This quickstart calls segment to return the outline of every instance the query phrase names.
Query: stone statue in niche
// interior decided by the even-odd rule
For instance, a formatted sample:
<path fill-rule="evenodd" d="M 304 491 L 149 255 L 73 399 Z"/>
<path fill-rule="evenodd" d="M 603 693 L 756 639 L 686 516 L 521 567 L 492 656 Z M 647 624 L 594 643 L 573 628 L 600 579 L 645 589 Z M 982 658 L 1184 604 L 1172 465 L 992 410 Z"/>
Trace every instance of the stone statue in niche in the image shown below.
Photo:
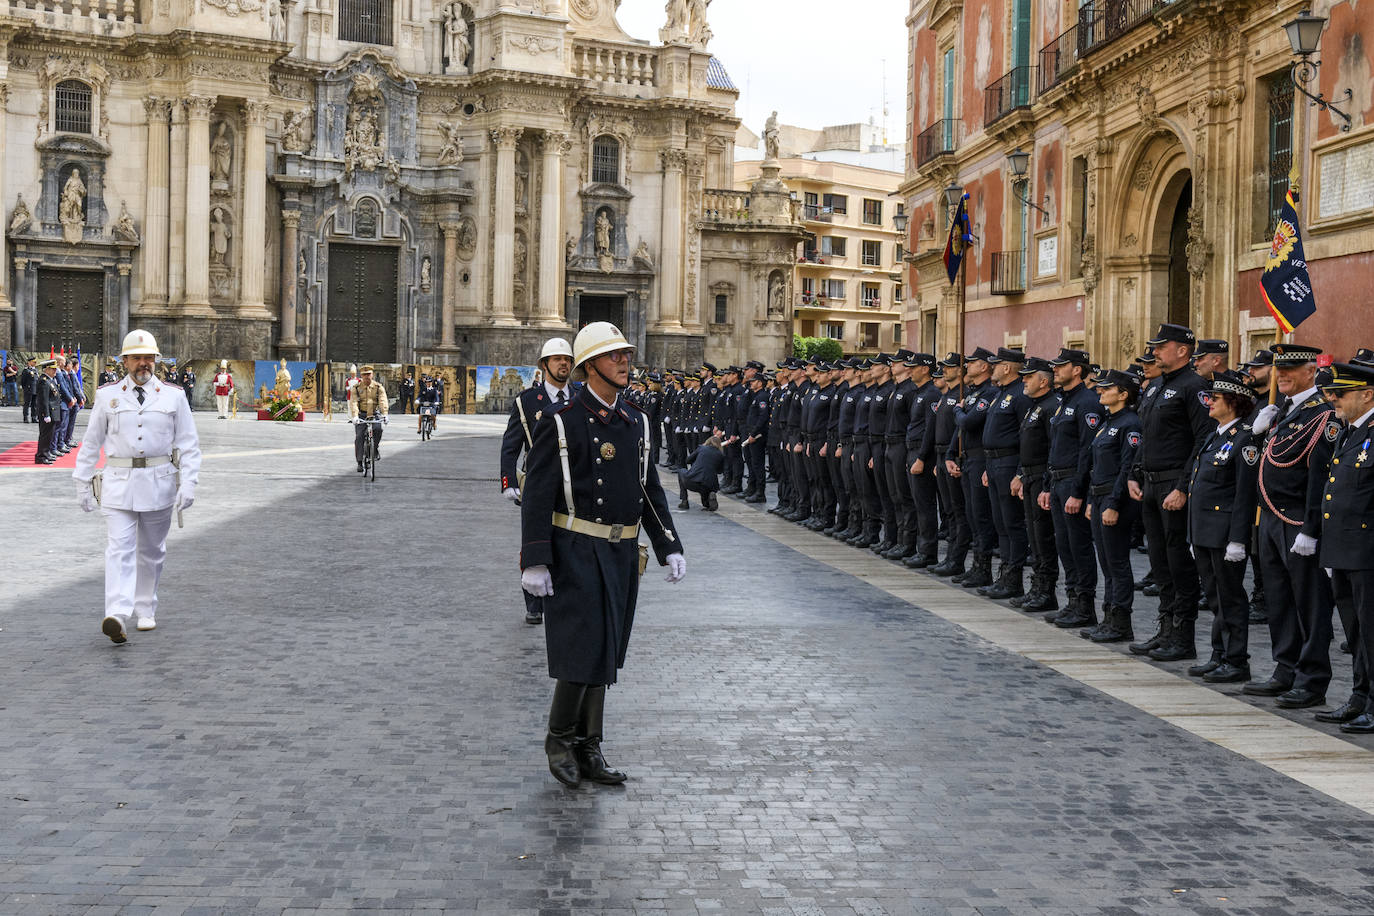
<path fill-rule="evenodd" d="M 344 143 L 345 161 L 345 175 L 350 178 L 354 170 L 374 171 L 383 163 L 384 152 L 379 129 L 377 109 L 371 105 L 363 107 L 355 107 L 350 111 Z"/>
<path fill-rule="evenodd" d="M 775 275 L 770 278 L 768 305 L 769 317 L 777 317 L 783 315 L 785 310 L 784 293 L 784 284 L 781 277 Z"/>
<path fill-rule="evenodd" d="M 64 185 L 59 204 L 59 220 L 63 228 L 63 239 L 71 244 L 79 243 L 82 238 L 85 221 L 85 213 L 84 206 L 86 194 L 86 188 L 79 169 L 73 169 Z"/>
<path fill-rule="evenodd" d="M 128 212 L 126 202 L 121 199 L 121 213 L 113 227 L 113 233 L 115 237 L 129 242 L 138 243 L 140 238 L 132 217 Z"/>
<path fill-rule="evenodd" d="M 217 266 L 226 266 L 229 244 L 232 233 L 225 219 L 225 211 L 220 207 L 215 207 L 212 212 L 210 227 L 210 264 Z"/>
<path fill-rule="evenodd" d="M 766 122 L 763 133 L 763 139 L 765 147 L 765 160 L 774 160 L 778 158 L 780 148 L 778 118 L 777 111 L 773 111 Z"/>
<path fill-rule="evenodd" d="M 304 152 L 309 146 L 308 120 L 310 116 L 310 112 L 306 108 L 293 113 L 289 113 L 281 135 L 281 145 L 284 151 L 296 153 Z"/>
<path fill-rule="evenodd" d="M 280 0 L 270 0 L 267 8 L 267 12 L 270 23 L 272 40 L 278 42 L 286 42 L 286 23 Z"/>
<path fill-rule="evenodd" d="M 578 242 L 577 238 L 570 234 L 565 243 L 565 262 L 571 263 L 576 257 Z"/>
<path fill-rule="evenodd" d="M 232 166 L 232 144 L 227 135 L 227 124 L 221 120 L 217 126 L 216 132 L 210 147 L 210 171 L 212 187 L 227 188 Z"/>
<path fill-rule="evenodd" d="M 428 255 L 422 259 L 420 271 L 420 286 L 422 291 L 429 292 L 431 288 L 432 260 Z"/>
<path fill-rule="evenodd" d="M 466 260 L 470 259 L 475 252 L 477 242 L 475 221 L 469 216 L 465 216 L 460 220 L 457 241 L 458 254 Z"/>
<path fill-rule="evenodd" d="M 641 239 L 635 251 L 634 257 L 649 267 L 653 267 L 653 259 L 646 242 Z"/>
<path fill-rule="evenodd" d="M 527 159 L 521 154 L 517 160 L 517 165 L 515 175 L 515 204 L 517 212 L 523 212 L 527 207 L 527 195 L 529 171 Z"/>
<path fill-rule="evenodd" d="M 373 201 L 365 199 L 358 204 L 355 216 L 354 233 L 355 237 L 364 238 L 377 238 L 378 213 L 376 205 Z"/>
<path fill-rule="evenodd" d="M 440 121 L 438 125 L 443 143 L 437 159 L 440 166 L 461 164 L 464 159 L 464 150 L 463 141 L 456 125 L 448 121 Z"/>
<path fill-rule="evenodd" d="M 18 235 L 28 230 L 32 223 L 32 216 L 21 194 L 17 198 L 16 206 L 12 212 L 8 231 L 10 235 Z"/>
<path fill-rule="evenodd" d="M 597 214 L 595 225 L 595 246 L 598 257 L 612 254 L 611 241 L 613 225 L 603 210 Z"/>
<path fill-rule="evenodd" d="M 444 25 L 448 63 L 445 71 L 449 74 L 464 74 L 468 72 L 467 61 L 471 46 L 468 24 L 464 15 L 464 9 L 460 3 L 455 2 L 448 5 L 444 12 Z"/>

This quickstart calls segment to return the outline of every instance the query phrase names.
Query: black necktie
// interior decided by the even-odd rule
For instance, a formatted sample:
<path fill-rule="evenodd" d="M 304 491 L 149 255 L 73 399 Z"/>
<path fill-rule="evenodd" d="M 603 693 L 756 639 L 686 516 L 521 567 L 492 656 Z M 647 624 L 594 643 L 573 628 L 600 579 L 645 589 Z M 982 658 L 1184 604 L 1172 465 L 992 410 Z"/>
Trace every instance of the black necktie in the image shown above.
<path fill-rule="evenodd" d="M 144 390 L 141 386 L 135 386 L 134 390 L 137 398 L 141 406 L 145 400 Z"/>
<path fill-rule="evenodd" d="M 565 394 L 564 390 L 560 389 L 557 396 L 557 403 L 562 405 L 565 401 Z"/>

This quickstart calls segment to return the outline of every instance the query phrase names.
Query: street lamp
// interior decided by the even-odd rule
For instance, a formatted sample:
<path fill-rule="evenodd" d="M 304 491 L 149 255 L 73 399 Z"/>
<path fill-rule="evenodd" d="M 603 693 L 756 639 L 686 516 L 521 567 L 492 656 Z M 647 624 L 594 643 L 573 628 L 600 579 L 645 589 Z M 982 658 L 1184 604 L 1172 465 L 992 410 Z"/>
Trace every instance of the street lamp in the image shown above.
<path fill-rule="evenodd" d="M 894 214 L 892 218 L 895 231 L 899 234 L 904 235 L 907 228 L 909 217 L 905 211 L 903 204 L 898 203 Z"/>
<path fill-rule="evenodd" d="M 963 194 L 963 188 L 956 183 L 951 183 L 943 192 L 946 205 L 950 208 L 956 207 L 961 199 Z"/>
<path fill-rule="evenodd" d="M 1351 116 L 1326 100 L 1320 92 L 1314 95 L 1305 87 L 1316 77 L 1320 62 L 1310 59 L 1319 50 L 1321 36 L 1327 21 L 1324 17 L 1315 16 L 1308 10 L 1302 10 L 1296 18 L 1284 24 L 1293 55 L 1298 58 L 1292 65 L 1292 76 L 1295 89 L 1323 110 L 1332 112 L 1345 121 L 1340 131 L 1348 132 L 1352 125 Z M 1353 89 L 1347 88 L 1344 98 L 1347 102 L 1353 100 Z"/>
<path fill-rule="evenodd" d="M 1008 154 L 1007 159 L 1014 179 L 1023 179 L 1027 175 L 1030 155 L 1018 148 L 1013 152 Z M 1013 196 L 1022 203 L 1035 209 L 1048 218 L 1049 212 L 1016 192 L 1016 183 L 1014 182 L 1012 188 Z"/>

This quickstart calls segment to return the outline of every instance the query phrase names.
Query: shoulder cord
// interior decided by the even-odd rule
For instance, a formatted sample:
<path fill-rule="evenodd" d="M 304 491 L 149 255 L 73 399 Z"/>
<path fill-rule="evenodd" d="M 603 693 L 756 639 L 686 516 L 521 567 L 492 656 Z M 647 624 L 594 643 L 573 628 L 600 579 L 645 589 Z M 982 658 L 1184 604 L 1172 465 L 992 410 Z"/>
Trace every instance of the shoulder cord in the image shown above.
<path fill-rule="evenodd" d="M 1291 526 L 1302 525 L 1301 521 L 1288 518 L 1275 507 L 1267 492 L 1264 477 L 1265 463 L 1273 463 L 1276 468 L 1286 468 L 1291 467 L 1309 456 L 1324 428 L 1329 417 L 1324 413 L 1309 421 L 1309 425 L 1320 421 L 1310 433 L 1305 428 L 1292 437 L 1296 445 L 1302 443 L 1303 435 L 1308 437 L 1300 455 L 1288 462 L 1282 463 L 1274 459 L 1275 445 L 1280 437 L 1275 436 L 1266 443 L 1264 455 L 1261 461 L 1258 476 L 1258 486 L 1259 492 L 1267 508 L 1284 523 Z M 1285 458 L 1293 449 L 1284 452 Z"/>
<path fill-rule="evenodd" d="M 647 493 L 647 479 L 649 468 L 648 423 L 647 418 L 643 418 L 642 423 L 645 434 L 645 438 L 641 445 L 642 458 L 641 463 L 642 475 L 641 482 L 641 491 L 645 503 L 661 529 L 671 537 L 671 529 L 659 518 L 651 500 Z"/>
<path fill-rule="evenodd" d="M 558 434 L 558 442 L 566 505 L 568 517 L 576 517 L 568 454 L 568 447 L 565 428 L 561 415 L 556 413 L 554 417 Z"/>
<path fill-rule="evenodd" d="M 521 398 L 518 394 L 515 401 L 522 425 L 524 429 L 526 444 L 527 449 L 533 446 L 532 436 Z"/>

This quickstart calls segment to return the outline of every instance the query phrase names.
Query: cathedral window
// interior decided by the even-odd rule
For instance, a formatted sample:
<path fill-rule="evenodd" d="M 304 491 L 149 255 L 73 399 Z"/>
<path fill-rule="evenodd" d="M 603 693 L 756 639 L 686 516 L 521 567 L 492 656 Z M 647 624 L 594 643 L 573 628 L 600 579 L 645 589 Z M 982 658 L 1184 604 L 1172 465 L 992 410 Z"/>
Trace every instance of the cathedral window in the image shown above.
<path fill-rule="evenodd" d="M 54 95 L 54 125 L 57 132 L 91 134 L 93 102 L 92 88 L 85 83 L 78 80 L 65 80 L 57 84 Z"/>
<path fill-rule="evenodd" d="M 340 9 L 338 37 L 341 40 L 380 45 L 392 45 L 392 0 L 342 0 Z"/>
<path fill-rule="evenodd" d="M 592 179 L 593 183 L 619 184 L 620 174 L 620 143 L 614 138 L 607 135 L 596 138 L 593 144 Z"/>

